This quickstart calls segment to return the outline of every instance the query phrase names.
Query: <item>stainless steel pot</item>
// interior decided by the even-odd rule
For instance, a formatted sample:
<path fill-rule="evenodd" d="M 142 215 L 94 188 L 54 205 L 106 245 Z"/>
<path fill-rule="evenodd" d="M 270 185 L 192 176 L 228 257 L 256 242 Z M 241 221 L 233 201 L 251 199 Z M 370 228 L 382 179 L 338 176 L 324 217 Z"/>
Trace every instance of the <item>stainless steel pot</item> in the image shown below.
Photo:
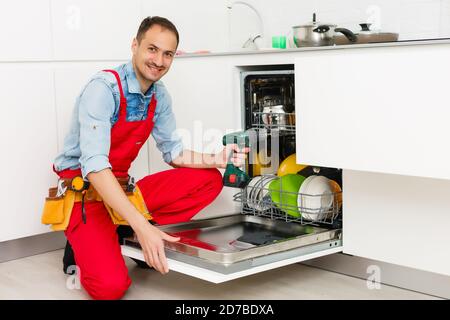
<path fill-rule="evenodd" d="M 293 38 L 294 42 L 297 47 L 318 46 L 327 46 L 335 44 L 335 34 L 340 33 L 344 34 L 348 40 L 352 43 L 357 42 L 357 37 L 351 30 L 343 28 L 337 28 L 337 26 L 333 24 L 328 24 L 320 23 L 316 21 L 316 15 L 314 12 L 313 16 L 313 20 L 311 23 L 292 27 L 293 29 Z"/>

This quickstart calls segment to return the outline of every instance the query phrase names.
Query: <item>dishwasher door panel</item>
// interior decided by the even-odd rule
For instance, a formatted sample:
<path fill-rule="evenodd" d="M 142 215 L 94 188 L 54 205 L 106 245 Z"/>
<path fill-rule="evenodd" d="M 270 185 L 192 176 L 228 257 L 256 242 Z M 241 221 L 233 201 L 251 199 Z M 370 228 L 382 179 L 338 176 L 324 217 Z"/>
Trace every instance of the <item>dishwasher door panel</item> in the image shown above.
<path fill-rule="evenodd" d="M 174 236 L 178 236 L 182 239 L 176 243 L 165 242 L 169 268 L 172 270 L 215 283 L 219 283 L 287 265 L 342 251 L 341 229 L 332 229 L 309 225 L 303 225 L 255 216 L 238 214 L 232 216 L 193 221 L 173 225 L 159 226 L 160 229 Z M 130 238 L 125 240 L 122 250 L 123 255 L 140 260 L 144 260 L 143 254 L 136 239 Z"/>

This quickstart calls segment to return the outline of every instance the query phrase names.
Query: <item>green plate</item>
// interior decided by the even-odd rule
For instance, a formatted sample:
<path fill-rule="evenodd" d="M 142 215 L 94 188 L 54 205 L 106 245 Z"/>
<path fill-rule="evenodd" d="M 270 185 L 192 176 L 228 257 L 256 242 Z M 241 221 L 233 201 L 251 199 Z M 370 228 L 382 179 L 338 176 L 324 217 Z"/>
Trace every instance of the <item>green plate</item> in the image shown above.
<path fill-rule="evenodd" d="M 298 208 L 298 193 L 301 185 L 306 178 L 303 176 L 296 174 L 287 174 L 271 182 L 269 186 L 270 194 L 272 202 L 280 209 L 290 215 L 294 217 L 300 217 L 301 214 Z"/>

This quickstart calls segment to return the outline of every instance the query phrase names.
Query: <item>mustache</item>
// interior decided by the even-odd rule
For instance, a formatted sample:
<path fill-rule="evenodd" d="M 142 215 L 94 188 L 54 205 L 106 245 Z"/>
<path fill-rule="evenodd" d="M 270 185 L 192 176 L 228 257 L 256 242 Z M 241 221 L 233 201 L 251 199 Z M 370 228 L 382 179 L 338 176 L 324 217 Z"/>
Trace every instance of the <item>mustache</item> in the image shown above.
<path fill-rule="evenodd" d="M 149 65 L 147 66 L 152 67 L 156 68 L 161 71 L 162 70 L 166 69 L 165 68 L 164 66 L 159 66 L 154 63 L 147 64 Z"/>

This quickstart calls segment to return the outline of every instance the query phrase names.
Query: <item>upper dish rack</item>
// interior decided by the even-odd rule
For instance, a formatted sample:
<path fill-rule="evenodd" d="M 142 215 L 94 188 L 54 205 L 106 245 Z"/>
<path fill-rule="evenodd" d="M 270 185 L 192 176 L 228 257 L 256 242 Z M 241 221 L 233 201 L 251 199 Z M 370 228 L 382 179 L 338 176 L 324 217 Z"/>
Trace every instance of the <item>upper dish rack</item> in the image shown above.
<path fill-rule="evenodd" d="M 251 128 L 257 129 L 278 130 L 282 132 L 288 132 L 295 133 L 295 113 L 273 112 L 253 112 L 252 115 Z"/>

